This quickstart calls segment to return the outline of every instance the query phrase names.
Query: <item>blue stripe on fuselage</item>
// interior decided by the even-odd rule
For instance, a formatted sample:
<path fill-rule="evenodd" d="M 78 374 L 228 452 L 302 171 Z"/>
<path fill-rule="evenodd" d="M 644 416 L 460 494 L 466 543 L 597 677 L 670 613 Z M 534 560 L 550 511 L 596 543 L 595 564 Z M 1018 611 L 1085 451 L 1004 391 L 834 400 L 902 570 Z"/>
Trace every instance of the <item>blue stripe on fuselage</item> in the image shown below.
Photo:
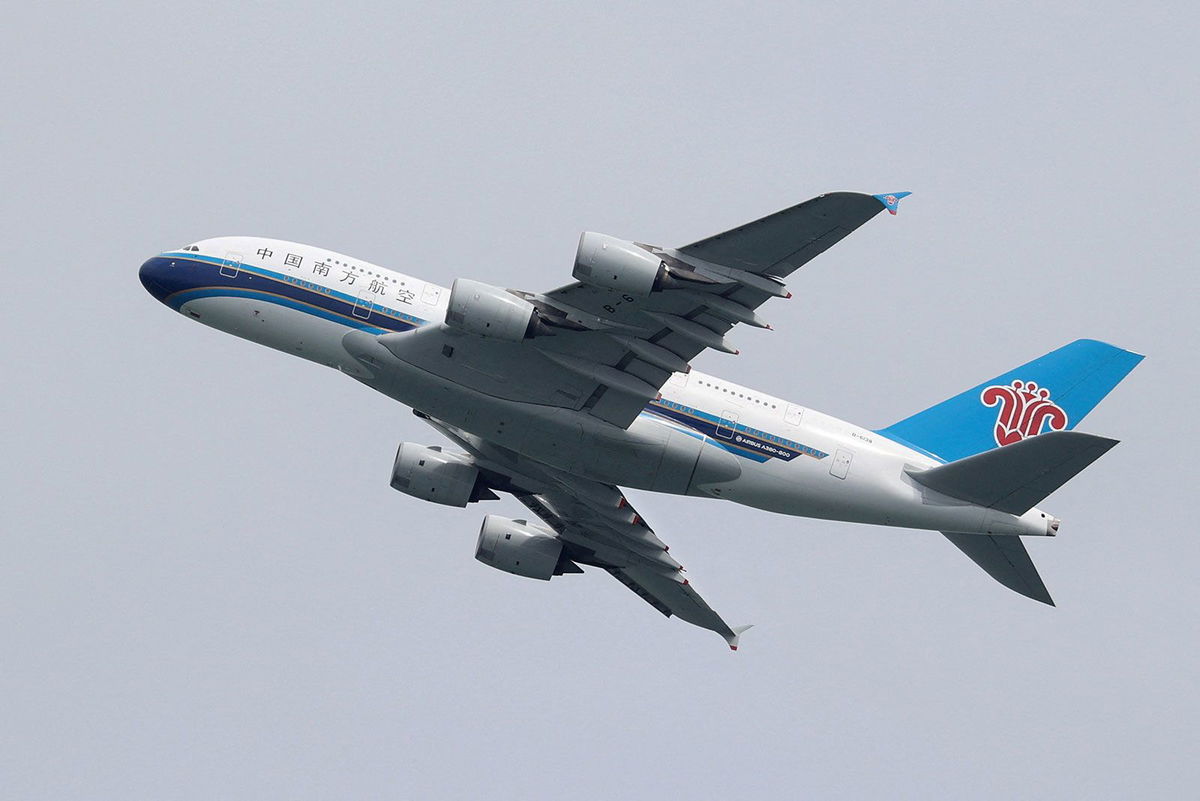
<path fill-rule="evenodd" d="M 310 303 L 298 301 L 276 294 L 258 290 L 223 287 L 202 287 L 176 293 L 170 297 L 170 305 L 178 311 L 190 301 L 207 298 L 251 298 L 296 310 L 323 319 L 370 333 L 379 335 L 401 330 L 411 330 L 411 327 L 386 329 L 378 327 L 358 318 L 350 319 L 344 315 L 315 306 Z M 378 315 L 373 314 L 371 319 L 379 319 Z"/>
<path fill-rule="evenodd" d="M 146 262 L 140 274 L 147 289 L 162 302 L 177 311 L 190 301 L 218 297 L 255 299 L 289 308 L 349 327 L 379 335 L 392 332 L 411 330 L 427 323 L 424 319 L 372 303 L 370 315 L 365 319 L 359 316 L 363 310 L 356 297 L 313 283 L 242 262 L 234 275 L 224 274 L 221 268 L 231 266 L 224 260 L 191 252 L 167 252 Z M 685 434 L 699 438 L 738 456 L 762 463 L 774 458 L 789 461 L 801 455 L 823 460 L 828 453 L 737 423 L 723 422 L 717 416 L 673 402 L 660 399 L 650 402 L 642 412 L 672 424 Z M 729 432 L 729 436 L 718 435 L 718 428 Z"/>
<path fill-rule="evenodd" d="M 353 296 L 311 282 L 242 263 L 234 275 L 223 274 L 221 268 L 226 265 L 222 260 L 191 253 L 166 253 L 147 262 L 142 273 L 150 276 L 147 286 L 158 299 L 178 311 L 186 301 L 202 297 L 251 297 L 296 309 L 355 328 L 380 333 L 411 330 L 426 323 L 422 318 L 380 305 L 371 298 L 369 315 L 363 318 L 364 305 Z"/>
<path fill-rule="evenodd" d="M 801 455 L 819 459 L 826 458 L 828 454 L 817 449 L 731 421 L 723 421 L 714 415 L 667 400 L 657 399 L 647 405 L 646 412 L 689 428 L 709 438 L 711 442 L 737 455 L 759 462 L 774 458 L 790 461 Z M 717 434 L 720 428 L 729 432 L 728 436 Z"/>

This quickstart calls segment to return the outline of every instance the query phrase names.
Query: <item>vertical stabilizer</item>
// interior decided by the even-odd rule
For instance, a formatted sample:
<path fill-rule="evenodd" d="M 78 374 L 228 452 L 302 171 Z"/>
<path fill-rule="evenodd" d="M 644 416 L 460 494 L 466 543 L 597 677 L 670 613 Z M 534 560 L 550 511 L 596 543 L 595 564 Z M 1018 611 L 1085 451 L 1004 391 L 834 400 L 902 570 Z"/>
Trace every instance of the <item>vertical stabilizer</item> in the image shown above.
<path fill-rule="evenodd" d="M 877 432 L 899 442 L 925 451 L 947 462 L 955 461 L 1001 446 L 1011 444 L 1047 431 L 1071 430 L 1142 360 L 1143 356 L 1099 341 L 1085 339 L 1073 342 Z"/>

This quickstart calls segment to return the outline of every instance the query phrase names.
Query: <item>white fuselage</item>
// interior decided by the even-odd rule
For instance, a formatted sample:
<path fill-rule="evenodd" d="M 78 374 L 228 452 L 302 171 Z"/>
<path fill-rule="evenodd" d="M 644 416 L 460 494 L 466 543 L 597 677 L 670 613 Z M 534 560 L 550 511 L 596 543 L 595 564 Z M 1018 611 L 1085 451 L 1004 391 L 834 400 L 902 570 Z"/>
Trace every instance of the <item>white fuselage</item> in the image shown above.
<path fill-rule="evenodd" d="M 674 375 L 626 431 L 581 412 L 491 397 L 390 356 L 387 369 L 373 370 L 350 352 L 356 328 L 365 344 L 379 334 L 409 330 L 444 321 L 449 290 L 357 259 L 305 245 L 254 237 L 229 237 L 202 241 L 184 250 L 166 252 L 143 266 L 143 282 L 165 304 L 212 327 L 335 368 L 428 415 L 554 467 L 606 483 L 664 492 L 717 497 L 783 514 L 966 533 L 1047 535 L 1049 517 L 1036 508 L 1018 517 L 940 495 L 911 480 L 904 471 L 939 465 L 937 458 L 850 423 L 698 371 Z"/>

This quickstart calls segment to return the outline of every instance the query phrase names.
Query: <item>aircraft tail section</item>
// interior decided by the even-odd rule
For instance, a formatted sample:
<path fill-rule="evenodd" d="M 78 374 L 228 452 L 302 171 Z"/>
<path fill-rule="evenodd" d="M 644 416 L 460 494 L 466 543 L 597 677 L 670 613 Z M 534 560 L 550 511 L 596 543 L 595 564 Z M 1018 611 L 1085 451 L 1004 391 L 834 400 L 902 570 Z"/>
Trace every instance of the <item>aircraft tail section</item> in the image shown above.
<path fill-rule="evenodd" d="M 1117 444 L 1116 440 L 1076 431 L 1054 431 L 925 470 L 910 470 L 906 473 L 916 482 L 945 495 L 1013 515 L 1023 515 Z M 1053 602 L 1019 536 L 942 532 L 952 543 L 998 582 L 1022 595 L 1053 606 Z M 1057 532 L 1058 521 L 1052 518 L 1047 521 L 1047 534 Z"/>
<path fill-rule="evenodd" d="M 877 432 L 882 435 L 925 451 L 948 463 L 1032 438 L 1043 432 L 1070 431 L 1142 360 L 1143 356 L 1099 341 L 1082 339 L 1071 343 Z"/>
<path fill-rule="evenodd" d="M 1116 440 L 1076 431 L 1056 431 L 1020 441 L 1006 447 L 986 451 L 954 462 L 923 470 L 911 470 L 907 473 L 914 481 L 945 495 L 1018 516 L 1032 508 L 1117 444 Z"/>
<path fill-rule="evenodd" d="M 1051 606 L 1055 604 L 1019 536 L 1000 536 L 943 532 L 945 537 L 998 582 L 1020 594 Z"/>

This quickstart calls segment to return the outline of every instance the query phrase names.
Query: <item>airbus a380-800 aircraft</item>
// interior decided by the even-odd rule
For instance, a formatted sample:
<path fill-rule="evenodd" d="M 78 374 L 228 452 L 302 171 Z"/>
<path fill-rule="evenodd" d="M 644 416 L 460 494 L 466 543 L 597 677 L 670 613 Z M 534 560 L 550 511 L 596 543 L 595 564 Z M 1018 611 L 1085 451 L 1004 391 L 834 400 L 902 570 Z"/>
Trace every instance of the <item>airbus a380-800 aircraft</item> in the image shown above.
<path fill-rule="evenodd" d="M 216 237 L 152 257 L 140 267 L 144 288 L 171 308 L 215 328 L 335 368 L 406 405 L 462 450 L 401 443 L 394 462 L 390 486 L 416 498 L 459 507 L 510 492 L 543 522 L 484 516 L 475 558 L 515 575 L 545 580 L 589 566 L 603 568 L 656 609 L 717 633 L 735 650 L 744 627 L 731 627 L 700 597 L 665 544 L 627 502 L 620 487 L 722 499 L 783 514 L 939 531 L 997 581 L 1030 598 L 1053 604 L 1020 538 L 1055 535 L 1060 522 L 1035 505 L 1117 443 L 1072 429 L 1143 357 L 1098 341 L 1080 339 L 886 428 L 872 431 L 691 368 L 690 361 L 707 348 L 737 354 L 724 335 L 737 323 L 768 328 L 755 310 L 769 299 L 790 297 L 783 279 L 885 209 L 894 214 L 904 193 L 877 195 L 838 192 L 825 195 L 684 247 L 666 249 L 588 232 L 580 237 L 571 284 L 543 293 L 506 289 L 459 277 L 449 289 L 325 249 L 259 237 Z"/>

